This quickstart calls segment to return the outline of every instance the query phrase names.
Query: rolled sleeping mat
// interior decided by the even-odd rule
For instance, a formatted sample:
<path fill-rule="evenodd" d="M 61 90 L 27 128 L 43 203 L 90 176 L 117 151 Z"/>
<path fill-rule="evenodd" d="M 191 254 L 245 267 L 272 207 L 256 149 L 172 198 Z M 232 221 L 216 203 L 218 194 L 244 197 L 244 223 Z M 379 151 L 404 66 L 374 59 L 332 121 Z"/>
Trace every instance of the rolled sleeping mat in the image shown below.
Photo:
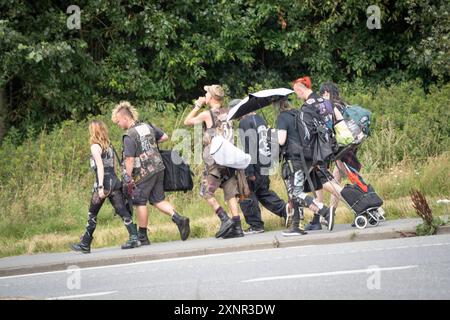
<path fill-rule="evenodd" d="M 221 136 L 215 136 L 211 142 L 210 154 L 213 158 L 216 163 L 223 166 L 238 169 L 243 169 L 247 168 L 251 161 L 251 156 L 243 151 Z"/>

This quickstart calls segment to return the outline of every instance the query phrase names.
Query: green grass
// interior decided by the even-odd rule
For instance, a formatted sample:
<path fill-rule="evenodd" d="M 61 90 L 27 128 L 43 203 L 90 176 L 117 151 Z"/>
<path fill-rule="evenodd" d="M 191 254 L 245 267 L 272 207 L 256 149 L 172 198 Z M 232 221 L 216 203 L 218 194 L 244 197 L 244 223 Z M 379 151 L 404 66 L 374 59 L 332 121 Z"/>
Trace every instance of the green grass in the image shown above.
<path fill-rule="evenodd" d="M 82 188 L 83 184 L 73 184 L 71 188 L 58 192 L 50 192 L 52 184 L 48 183 L 43 186 L 37 186 L 23 204 L 11 202 L 7 217 L 4 213 L 0 220 L 0 256 L 67 251 L 70 243 L 75 242 L 83 232 L 86 221 L 90 192 Z M 414 187 L 423 191 L 435 216 L 449 215 L 450 206 L 437 204 L 438 199 L 449 198 L 450 180 L 448 174 L 450 172 L 449 155 L 445 154 L 431 159 L 419 165 L 406 162 L 395 167 L 381 172 L 363 171 L 363 176 L 370 182 L 385 201 L 384 208 L 387 214 L 387 219 L 395 219 L 409 217 L 417 217 L 409 197 L 409 191 Z M 198 183 L 194 191 L 185 193 L 167 193 L 167 199 L 173 203 L 180 212 L 191 218 L 191 238 L 213 237 L 219 226 L 219 221 L 205 201 L 198 196 Z M 93 247 L 118 246 L 128 237 L 120 218 L 114 215 L 114 211 L 110 204 L 106 203 L 100 212 Z M 179 240 L 178 230 L 166 215 L 149 206 L 150 238 L 152 242 L 159 242 Z M 280 230 L 284 227 L 283 220 L 263 209 L 263 216 L 266 231 Z M 345 205 L 340 203 L 337 214 L 336 223 L 350 223 L 354 217 Z M 278 176 L 273 176 L 271 184 L 272 189 L 286 199 L 283 183 Z M 312 213 L 306 210 L 307 221 L 311 217 Z M 223 192 L 219 191 L 219 199 Z M 19 193 L 18 198 L 24 198 Z M 330 196 L 326 195 L 327 202 Z"/>
<path fill-rule="evenodd" d="M 89 170 L 88 119 L 82 122 L 66 121 L 51 132 L 42 131 L 37 137 L 31 136 L 18 146 L 13 136 L 7 136 L 0 147 L 0 230 L 0 256 L 62 251 L 67 250 L 69 244 L 78 240 L 85 226 L 93 178 L 93 174 Z M 416 216 L 409 197 L 411 188 L 420 189 L 426 196 L 435 215 L 449 214 L 449 206 L 437 205 L 436 199 L 450 199 L 450 166 L 449 162 L 450 140 L 449 111 L 450 83 L 438 88 L 431 88 L 430 94 L 425 94 L 413 81 L 387 87 L 374 88 L 370 91 L 353 85 L 342 85 L 343 96 L 351 103 L 365 106 L 373 112 L 373 133 L 362 146 L 358 155 L 364 166 L 362 175 L 370 183 L 385 201 L 384 207 L 390 219 Z M 195 187 L 192 192 L 167 194 L 167 198 L 183 214 L 191 218 L 192 238 L 212 237 L 220 224 L 207 203 L 198 196 L 202 165 L 194 165 Z M 110 204 L 106 203 L 99 216 L 93 247 L 118 246 L 126 239 L 127 235 L 120 219 L 116 216 Z M 170 135 L 173 129 L 183 128 L 182 121 L 190 109 L 177 113 L 175 107 L 162 113 L 150 102 L 139 107 L 142 119 L 151 122 L 167 131 Z M 179 235 L 176 227 L 167 216 L 150 207 L 149 212 L 150 237 L 153 242 L 179 240 Z M 109 113 L 114 103 L 110 102 L 104 105 L 105 114 L 95 117 L 106 122 L 114 145 L 120 150 L 122 131 L 111 122 Z M 266 230 L 277 230 L 283 228 L 282 220 L 263 209 Z M 343 205 L 339 205 L 337 223 L 349 223 L 353 219 L 351 212 Z M 286 200 L 284 185 L 278 174 L 272 178 L 272 188 Z M 272 126 L 276 116 L 273 108 L 265 108 L 264 114 Z M 180 141 L 164 143 L 163 148 L 169 148 Z M 307 219 L 312 214 L 307 211 Z"/>

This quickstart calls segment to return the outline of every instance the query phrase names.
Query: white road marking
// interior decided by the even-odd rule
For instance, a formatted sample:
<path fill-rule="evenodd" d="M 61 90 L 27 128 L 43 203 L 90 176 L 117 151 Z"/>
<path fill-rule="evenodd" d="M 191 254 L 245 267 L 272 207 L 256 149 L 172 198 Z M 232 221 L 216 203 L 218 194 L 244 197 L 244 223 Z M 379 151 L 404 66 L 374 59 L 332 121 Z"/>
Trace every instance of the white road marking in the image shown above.
<path fill-rule="evenodd" d="M 307 278 L 327 276 L 345 275 L 350 274 L 364 273 L 384 271 L 403 270 L 410 269 L 419 267 L 416 265 L 409 266 L 396 267 L 382 268 L 377 268 L 369 269 L 371 268 L 353 270 L 339 271 L 319 273 L 302 274 L 290 275 L 280 276 L 268 277 L 258 278 L 246 280 L 240 282 L 246 283 L 253 282 L 272 281 L 277 280 L 294 279 Z"/>
<path fill-rule="evenodd" d="M 229 255 L 236 254 L 248 254 L 248 252 L 260 252 L 276 250 L 281 250 L 278 248 L 269 248 L 271 249 L 252 250 L 236 252 L 221 253 L 215 254 L 211 254 L 195 256 L 162 259 L 145 261 L 120 264 L 109 265 L 96 267 L 92 267 L 80 268 L 80 271 L 97 270 L 105 269 L 110 268 L 115 268 L 133 266 L 152 264 L 168 262 L 181 261 L 187 260 L 202 259 Z M 66 269 L 60 270 L 45 272 L 34 273 L 18 275 L 0 277 L 0 280 L 27 277 L 55 274 L 62 273 L 67 273 Z M 286 247 L 281 249 L 287 249 Z"/>
<path fill-rule="evenodd" d="M 102 292 L 86 294 L 74 295 L 68 296 L 54 297 L 48 298 L 45 300 L 57 300 L 72 299 L 89 297 L 98 296 L 108 295 L 113 294 L 119 292 L 117 291 L 110 291 L 106 292 Z"/>
<path fill-rule="evenodd" d="M 110 265 L 95 267 L 80 268 L 80 271 L 98 270 L 112 268 L 116 268 L 142 265 L 155 264 L 159 263 L 181 261 L 199 259 L 207 259 L 222 256 L 239 254 L 243 254 L 272 251 L 277 250 L 284 250 L 288 251 L 295 250 L 302 250 L 305 248 L 311 248 L 321 246 L 319 245 L 315 246 L 311 245 L 310 246 L 275 248 L 255 250 L 250 250 L 237 252 L 233 252 L 213 254 L 185 257 L 154 260 Z M 67 269 L 54 271 L 8 276 L 0 277 L 0 281 L 2 280 L 46 275 L 62 273 L 67 273 Z M 322 253 L 301 254 L 300 257 L 317 256 L 354 253 L 378 251 L 380 248 L 374 248 L 367 250 L 358 250 L 335 252 L 337 251 Z M 418 247 L 422 247 L 439 246 L 450 245 L 450 243 L 440 243 L 436 244 L 426 244 L 418 245 Z M 413 245 L 409 246 L 402 246 L 385 248 L 381 248 L 383 250 L 390 250 L 412 248 Z"/>

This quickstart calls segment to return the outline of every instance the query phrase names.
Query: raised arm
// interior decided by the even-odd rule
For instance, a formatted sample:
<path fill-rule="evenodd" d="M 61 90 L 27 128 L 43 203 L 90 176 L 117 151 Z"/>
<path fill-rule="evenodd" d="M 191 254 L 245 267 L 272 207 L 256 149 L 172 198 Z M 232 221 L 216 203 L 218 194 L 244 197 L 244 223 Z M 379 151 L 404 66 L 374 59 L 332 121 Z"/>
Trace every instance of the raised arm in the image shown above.
<path fill-rule="evenodd" d="M 206 102 L 206 101 L 205 97 L 200 97 L 195 101 L 195 105 L 191 112 L 189 113 L 184 122 L 184 125 L 191 126 L 197 125 L 207 121 L 207 114 L 209 114 L 205 111 L 197 115 L 197 114 L 201 108 Z"/>

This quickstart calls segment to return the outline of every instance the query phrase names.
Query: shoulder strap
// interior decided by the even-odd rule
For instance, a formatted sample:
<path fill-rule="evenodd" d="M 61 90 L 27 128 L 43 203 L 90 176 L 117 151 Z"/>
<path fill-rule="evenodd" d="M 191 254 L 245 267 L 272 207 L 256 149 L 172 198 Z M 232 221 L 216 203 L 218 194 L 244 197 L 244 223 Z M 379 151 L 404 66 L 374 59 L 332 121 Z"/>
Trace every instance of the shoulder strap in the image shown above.
<path fill-rule="evenodd" d="M 216 126 L 214 114 L 210 108 L 209 112 L 211 117 L 212 125 L 211 129 L 212 128 L 216 128 Z"/>
<path fill-rule="evenodd" d="M 118 155 L 113 145 L 111 143 L 110 146 L 112 149 L 117 159 L 119 164 L 121 163 L 121 160 Z"/>

